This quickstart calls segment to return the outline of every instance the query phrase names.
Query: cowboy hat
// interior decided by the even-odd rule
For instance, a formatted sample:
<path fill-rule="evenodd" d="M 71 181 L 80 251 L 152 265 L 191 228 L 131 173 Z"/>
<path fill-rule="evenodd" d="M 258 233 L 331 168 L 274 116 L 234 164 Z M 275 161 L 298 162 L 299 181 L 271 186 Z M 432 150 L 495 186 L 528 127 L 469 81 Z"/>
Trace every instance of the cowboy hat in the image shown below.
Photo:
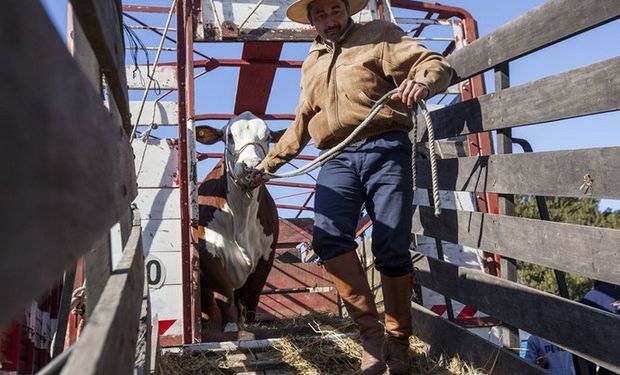
<path fill-rule="evenodd" d="M 311 23 L 308 17 L 308 5 L 314 0 L 297 0 L 290 5 L 287 9 L 286 14 L 288 18 L 296 22 L 304 24 L 309 24 Z M 350 11 L 349 16 L 357 13 L 367 6 L 368 0 L 348 0 Z"/>

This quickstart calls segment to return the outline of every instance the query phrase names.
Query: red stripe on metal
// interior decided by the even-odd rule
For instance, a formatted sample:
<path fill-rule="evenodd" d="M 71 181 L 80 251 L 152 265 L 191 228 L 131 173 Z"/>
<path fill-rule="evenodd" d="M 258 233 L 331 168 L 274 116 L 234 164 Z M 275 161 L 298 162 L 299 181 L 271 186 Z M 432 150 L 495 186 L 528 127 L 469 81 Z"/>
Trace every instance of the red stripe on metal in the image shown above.
<path fill-rule="evenodd" d="M 165 334 L 165 332 L 178 320 L 174 319 L 171 319 L 173 320 L 159 320 L 158 323 L 158 332 L 160 336 Z"/>
<path fill-rule="evenodd" d="M 447 306 L 445 305 L 433 305 L 430 310 L 436 314 L 440 316 L 442 316 L 447 310 Z"/>
<path fill-rule="evenodd" d="M 478 311 L 474 308 L 469 306 L 465 306 L 458 315 L 457 318 L 472 318 L 477 312 Z"/>
<path fill-rule="evenodd" d="M 237 95 L 234 109 L 234 113 L 238 114 L 247 111 L 254 113 L 265 113 L 265 112 L 275 77 L 276 67 L 272 65 L 262 65 L 248 64 L 240 67 Z M 278 60 L 280 56 L 283 44 L 282 42 L 246 42 L 243 47 L 242 60 Z"/>

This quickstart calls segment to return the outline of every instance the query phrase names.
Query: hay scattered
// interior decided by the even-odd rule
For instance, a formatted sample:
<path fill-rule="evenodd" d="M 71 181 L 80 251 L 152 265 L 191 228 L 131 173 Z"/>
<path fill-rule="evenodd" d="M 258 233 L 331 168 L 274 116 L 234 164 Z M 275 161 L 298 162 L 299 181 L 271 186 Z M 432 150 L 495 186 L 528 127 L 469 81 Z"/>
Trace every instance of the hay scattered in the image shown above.
<path fill-rule="evenodd" d="M 299 327 L 303 324 L 308 325 L 317 333 L 317 337 L 303 338 L 288 336 L 274 343 L 272 347 L 261 350 L 257 357 L 282 363 L 281 370 L 292 373 L 307 375 L 320 375 L 324 374 L 347 375 L 355 374 L 361 362 L 362 350 L 357 336 L 347 337 L 356 330 L 351 320 L 322 314 L 317 314 L 286 322 L 280 321 L 273 324 L 259 323 L 243 329 L 260 328 L 276 328 Z M 233 374 L 243 369 L 247 362 L 239 352 L 199 352 L 183 351 L 179 353 L 165 353 L 160 359 L 160 373 L 164 375 Z M 410 340 L 410 351 L 412 358 L 411 374 L 430 375 L 484 375 L 484 373 L 463 362 L 458 358 L 432 358 L 428 355 L 426 345 L 414 336 Z"/>

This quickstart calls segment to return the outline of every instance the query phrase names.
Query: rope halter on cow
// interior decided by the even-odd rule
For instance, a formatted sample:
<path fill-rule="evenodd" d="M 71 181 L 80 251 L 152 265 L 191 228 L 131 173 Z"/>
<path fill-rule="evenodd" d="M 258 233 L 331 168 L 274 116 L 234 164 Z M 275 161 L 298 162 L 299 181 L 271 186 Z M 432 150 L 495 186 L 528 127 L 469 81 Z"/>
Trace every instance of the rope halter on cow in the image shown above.
<path fill-rule="evenodd" d="M 372 107 L 369 113 L 362 123 L 352 131 L 350 135 L 340 143 L 322 154 L 315 159 L 304 166 L 293 171 L 280 174 L 265 172 L 264 174 L 266 179 L 271 179 L 293 177 L 305 174 L 321 166 L 336 156 L 348 145 L 353 142 L 357 136 L 372 120 L 393 94 L 397 94 L 400 89 L 396 88 L 383 95 Z M 439 216 L 441 212 L 441 204 L 439 194 L 439 187 L 434 132 L 432 120 L 425 101 L 421 100 L 418 104 L 426 123 L 428 131 L 429 152 L 430 156 L 432 181 L 432 189 L 435 211 L 435 216 Z M 413 156 L 412 164 L 413 180 L 413 188 L 416 189 L 416 179 L 417 173 L 415 165 L 416 148 L 417 140 L 417 119 L 413 111 L 409 111 L 409 115 L 414 125 Z"/>
<path fill-rule="evenodd" d="M 234 167 L 243 151 L 250 146 L 257 146 L 263 152 L 262 159 L 267 155 L 267 151 L 263 145 L 259 142 L 249 142 L 243 145 L 239 150 L 231 151 L 230 144 L 230 126 L 225 126 L 225 137 L 224 141 L 225 145 L 225 152 L 224 156 L 225 162 L 225 168 L 227 173 L 231 178 L 234 184 L 250 198 L 252 197 L 252 190 L 250 186 L 247 182 L 247 178 L 238 175 L 236 172 Z M 246 184 L 242 182 L 246 180 Z"/>

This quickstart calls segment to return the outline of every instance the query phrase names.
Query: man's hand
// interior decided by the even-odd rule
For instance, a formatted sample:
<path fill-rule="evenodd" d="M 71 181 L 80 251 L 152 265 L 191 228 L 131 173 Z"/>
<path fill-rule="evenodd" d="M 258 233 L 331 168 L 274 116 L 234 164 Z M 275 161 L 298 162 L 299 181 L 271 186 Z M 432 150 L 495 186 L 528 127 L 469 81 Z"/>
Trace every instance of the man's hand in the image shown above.
<path fill-rule="evenodd" d="M 249 176 L 248 177 L 249 184 L 252 189 L 253 189 L 263 184 L 268 180 L 264 178 L 265 167 L 261 164 L 258 165 L 258 166 L 251 171 Z"/>
<path fill-rule="evenodd" d="M 426 99 L 429 94 L 428 88 L 424 85 L 416 82 L 410 79 L 405 79 L 399 87 L 399 92 L 391 96 L 391 100 L 401 100 L 407 107 L 411 107 L 413 103 L 417 103 L 421 100 Z"/>

